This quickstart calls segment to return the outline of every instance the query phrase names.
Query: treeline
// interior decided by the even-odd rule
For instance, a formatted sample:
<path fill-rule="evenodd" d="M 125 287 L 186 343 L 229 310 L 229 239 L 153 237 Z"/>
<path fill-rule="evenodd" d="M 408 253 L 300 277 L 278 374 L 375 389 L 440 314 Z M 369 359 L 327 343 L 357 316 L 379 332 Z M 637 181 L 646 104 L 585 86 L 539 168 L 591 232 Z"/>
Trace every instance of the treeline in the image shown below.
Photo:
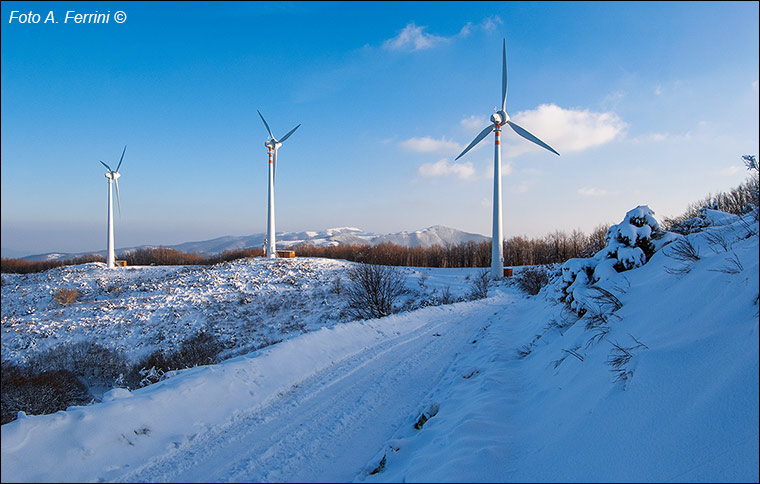
<path fill-rule="evenodd" d="M 491 241 L 478 242 L 469 241 L 458 244 L 437 245 L 429 248 L 417 247 L 407 247 L 387 242 L 375 245 L 350 245 L 328 246 L 299 245 L 292 248 L 298 257 L 316 257 L 345 260 L 363 263 L 396 266 L 431 267 L 449 268 L 488 267 L 491 262 Z M 541 238 L 513 237 L 504 241 L 505 266 L 537 265 L 559 263 L 575 257 L 588 257 L 604 247 L 604 237 L 608 226 L 600 225 L 589 234 L 576 230 L 569 234 L 560 230 Z M 137 249 L 120 255 L 120 260 L 125 260 L 128 266 L 163 265 L 211 265 L 248 257 L 260 257 L 265 254 L 262 248 L 250 248 L 226 251 L 216 255 L 206 256 L 195 253 L 187 253 L 175 249 L 158 247 Z M 33 261 L 3 258 L 0 269 L 4 273 L 28 273 L 39 272 L 58 267 L 93 262 L 105 262 L 104 257 L 93 254 L 72 259 L 53 261 Z"/>
<path fill-rule="evenodd" d="M 687 210 L 679 216 L 672 218 L 665 218 L 663 222 L 664 227 L 669 230 L 676 225 L 699 215 L 701 209 L 705 207 L 737 215 L 742 215 L 760 206 L 760 181 L 756 167 L 753 173 L 740 185 L 725 192 L 720 192 L 717 194 L 709 194 L 702 199 L 688 205 Z"/>
<path fill-rule="evenodd" d="M 366 245 L 349 245 L 327 246 L 300 245 L 293 247 L 298 257 L 318 257 L 334 259 L 343 259 L 355 262 L 396 266 L 457 268 L 470 267 L 489 267 L 491 262 L 491 241 L 477 242 L 469 241 L 459 244 L 437 245 L 429 248 L 417 247 L 407 247 L 387 242 L 372 246 Z M 530 238 L 522 236 L 513 237 L 504 241 L 504 250 L 505 266 L 539 265 L 563 262 L 573 257 L 587 257 L 602 249 L 606 243 L 604 239 L 608 226 L 600 225 L 589 234 L 576 230 L 569 234 L 560 230 L 541 238 Z"/>
<path fill-rule="evenodd" d="M 248 257 L 263 256 L 263 248 L 250 248 L 225 251 L 219 254 L 205 256 L 194 253 L 187 253 L 174 249 L 158 247 L 160 248 L 141 248 L 121 255 L 120 260 L 125 260 L 128 266 L 141 265 L 211 265 Z M 70 259 L 45 261 L 31 261 L 23 259 L 1 258 L 0 263 L 0 273 L 18 273 L 23 274 L 40 272 L 59 267 L 94 262 L 107 262 L 104 257 L 93 254 Z"/>
<path fill-rule="evenodd" d="M 5 273 L 16 273 L 23 274 L 40 272 L 55 268 L 64 266 L 81 264 L 93 262 L 106 262 L 105 258 L 101 256 L 93 254 L 89 254 L 83 256 L 70 259 L 60 260 L 38 261 L 31 261 L 23 259 L 7 258 L 0 259 L 0 272 Z"/>

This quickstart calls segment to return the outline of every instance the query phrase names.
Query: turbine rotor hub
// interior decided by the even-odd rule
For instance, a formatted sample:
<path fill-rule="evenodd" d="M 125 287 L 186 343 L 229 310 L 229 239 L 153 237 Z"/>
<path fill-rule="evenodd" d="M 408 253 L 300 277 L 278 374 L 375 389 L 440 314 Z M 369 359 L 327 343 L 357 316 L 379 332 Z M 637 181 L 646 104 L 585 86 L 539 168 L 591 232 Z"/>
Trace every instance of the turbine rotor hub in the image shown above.
<path fill-rule="evenodd" d="M 509 119 L 509 117 L 504 110 L 499 110 L 492 115 L 490 119 L 494 124 L 498 125 L 502 125 L 506 123 Z"/>

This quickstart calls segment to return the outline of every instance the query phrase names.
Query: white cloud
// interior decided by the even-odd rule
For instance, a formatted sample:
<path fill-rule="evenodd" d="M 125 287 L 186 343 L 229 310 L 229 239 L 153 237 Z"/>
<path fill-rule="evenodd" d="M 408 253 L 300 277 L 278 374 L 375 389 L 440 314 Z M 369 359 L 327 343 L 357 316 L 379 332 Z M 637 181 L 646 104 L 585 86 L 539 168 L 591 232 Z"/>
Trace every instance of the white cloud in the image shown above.
<path fill-rule="evenodd" d="M 414 22 L 410 22 L 400 31 L 398 35 L 383 42 L 383 47 L 389 50 L 399 50 L 414 51 L 432 48 L 438 45 L 449 42 L 455 39 L 469 36 L 473 31 L 473 24 L 469 21 L 463 26 L 457 34 L 448 37 L 432 34 L 425 32 L 426 26 L 417 26 Z M 475 27 L 487 31 L 493 30 L 503 23 L 500 17 L 494 16 L 485 19 Z"/>
<path fill-rule="evenodd" d="M 490 124 L 488 117 L 471 115 L 467 118 L 461 120 L 460 125 L 467 131 L 473 133 L 473 137 L 477 135 L 480 131 Z"/>
<path fill-rule="evenodd" d="M 386 49 L 393 50 L 421 50 L 430 48 L 441 43 L 449 40 L 447 38 L 423 32 L 426 27 L 418 27 L 413 22 L 408 24 L 397 36 L 385 41 L 383 45 Z"/>
<path fill-rule="evenodd" d="M 480 25 L 482 29 L 486 31 L 490 31 L 495 30 L 498 26 L 503 24 L 502 19 L 497 15 L 490 17 L 488 17 L 482 21 Z"/>
<path fill-rule="evenodd" d="M 418 172 L 422 177 L 431 178 L 454 176 L 464 180 L 474 178 L 475 170 L 471 162 L 459 163 L 451 163 L 446 159 L 442 159 L 434 163 L 424 163 L 418 167 Z"/>
<path fill-rule="evenodd" d="M 594 187 L 584 187 L 577 190 L 580 195 L 587 196 L 595 197 L 607 195 L 609 193 L 607 190 Z"/>
<path fill-rule="evenodd" d="M 440 140 L 429 137 L 414 137 L 399 143 L 404 150 L 425 153 L 432 153 L 449 154 L 456 153 L 464 148 L 454 141 L 448 140 L 444 137 Z"/>
<path fill-rule="evenodd" d="M 614 112 L 592 112 L 588 110 L 565 109 L 553 104 L 542 104 L 537 109 L 518 112 L 513 118 L 514 122 L 557 150 L 560 154 L 572 152 L 583 151 L 612 141 L 622 136 L 627 126 Z M 515 132 L 508 139 L 510 144 L 508 156 L 514 156 L 529 151 L 541 150 L 542 148 L 524 139 L 517 137 Z M 505 126 L 503 130 L 512 131 Z"/>

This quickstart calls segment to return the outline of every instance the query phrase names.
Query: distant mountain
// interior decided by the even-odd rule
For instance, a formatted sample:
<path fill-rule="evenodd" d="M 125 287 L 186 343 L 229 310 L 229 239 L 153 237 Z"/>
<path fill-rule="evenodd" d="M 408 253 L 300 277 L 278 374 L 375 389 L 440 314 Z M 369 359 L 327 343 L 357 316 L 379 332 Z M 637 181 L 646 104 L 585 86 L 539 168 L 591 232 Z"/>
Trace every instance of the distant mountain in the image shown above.
<path fill-rule="evenodd" d="M 372 244 L 375 245 L 384 242 L 390 242 L 402 246 L 427 248 L 437 245 L 458 244 L 470 241 L 478 242 L 490 240 L 490 238 L 479 234 L 474 234 L 461 231 L 443 226 L 438 225 L 413 232 L 401 232 L 393 234 L 379 236 L 372 239 Z"/>
<path fill-rule="evenodd" d="M 359 228 L 351 227 L 330 228 L 322 231 L 288 232 L 277 233 L 277 247 L 282 248 L 289 248 L 302 243 L 319 246 L 358 245 L 375 245 L 385 242 L 390 242 L 398 245 L 412 247 L 430 247 L 435 245 L 458 244 L 469 241 L 479 242 L 491 239 L 482 235 L 464 232 L 444 226 L 436 225 L 422 230 L 382 235 L 366 232 Z M 196 241 L 167 246 L 162 246 L 184 252 L 205 255 L 213 255 L 229 250 L 237 250 L 247 248 L 263 248 L 266 234 L 262 233 L 246 236 L 225 236 L 203 241 Z M 27 256 L 22 258 L 35 261 L 68 259 L 94 253 L 105 257 L 105 250 L 95 252 L 71 253 L 50 253 Z M 117 257 L 123 253 L 153 246 L 142 246 L 116 249 Z"/>

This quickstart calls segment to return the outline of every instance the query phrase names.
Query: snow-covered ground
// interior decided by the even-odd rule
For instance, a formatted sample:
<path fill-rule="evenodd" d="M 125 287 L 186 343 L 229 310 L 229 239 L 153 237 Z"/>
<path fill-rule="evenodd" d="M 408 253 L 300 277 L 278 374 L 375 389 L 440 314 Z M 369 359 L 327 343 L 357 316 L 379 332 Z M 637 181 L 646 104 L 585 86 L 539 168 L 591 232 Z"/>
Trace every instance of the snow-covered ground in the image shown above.
<path fill-rule="evenodd" d="M 112 389 L 100 403 L 43 416 L 24 416 L 2 427 L 2 481 L 251 482 L 560 481 L 603 482 L 617 481 L 758 482 L 758 444 L 758 252 L 757 224 L 729 218 L 687 238 L 699 252 L 700 259 L 687 263 L 668 256 L 668 247 L 656 253 L 646 265 L 608 278 L 604 283 L 620 304 L 619 309 L 599 308 L 607 323 L 589 326 L 592 310 L 580 320 L 560 302 L 561 277 L 531 298 L 505 282 L 493 285 L 487 299 L 426 307 L 367 322 L 341 319 L 342 301 L 331 287 L 344 262 L 313 259 L 269 262 L 258 259 L 211 268 L 134 268 L 119 272 L 88 265 L 35 276 L 3 276 L 3 358 L 27 354 L 51 338 L 104 331 L 103 343 L 114 337 L 137 354 L 149 350 L 156 327 L 168 334 L 188 326 L 223 322 L 233 335 L 260 313 L 239 307 L 264 305 L 264 299 L 240 303 L 240 297 L 280 298 L 295 322 L 259 329 L 278 343 L 213 365 L 184 370 L 156 384 L 137 390 Z M 448 285 L 456 295 L 466 294 L 476 270 L 406 268 L 407 286 L 431 297 Z M 73 306 L 57 307 L 50 295 L 62 284 L 81 288 L 85 299 Z M 23 334 L 32 327 L 38 337 Z"/>
<path fill-rule="evenodd" d="M 101 262 L 59 268 L 36 274 L 2 274 L 2 352 L 4 360 L 22 363 L 30 356 L 57 345 L 88 340 L 123 353 L 135 363 L 158 348 L 171 350 L 189 336 L 204 330 L 217 335 L 228 348 L 222 357 L 236 355 L 286 339 L 294 335 L 347 321 L 345 289 L 349 282 L 346 270 L 352 263 L 336 260 L 304 258 L 270 260 L 258 257 L 210 266 L 138 266 L 109 270 Z M 435 304 L 446 289 L 456 298 L 465 297 L 470 290 L 472 278 L 478 273 L 478 269 L 399 268 L 406 280 L 407 294 L 400 299 L 398 306 L 407 309 Z M 80 291 L 76 302 L 66 305 L 58 303 L 54 297 L 62 288 Z"/>

